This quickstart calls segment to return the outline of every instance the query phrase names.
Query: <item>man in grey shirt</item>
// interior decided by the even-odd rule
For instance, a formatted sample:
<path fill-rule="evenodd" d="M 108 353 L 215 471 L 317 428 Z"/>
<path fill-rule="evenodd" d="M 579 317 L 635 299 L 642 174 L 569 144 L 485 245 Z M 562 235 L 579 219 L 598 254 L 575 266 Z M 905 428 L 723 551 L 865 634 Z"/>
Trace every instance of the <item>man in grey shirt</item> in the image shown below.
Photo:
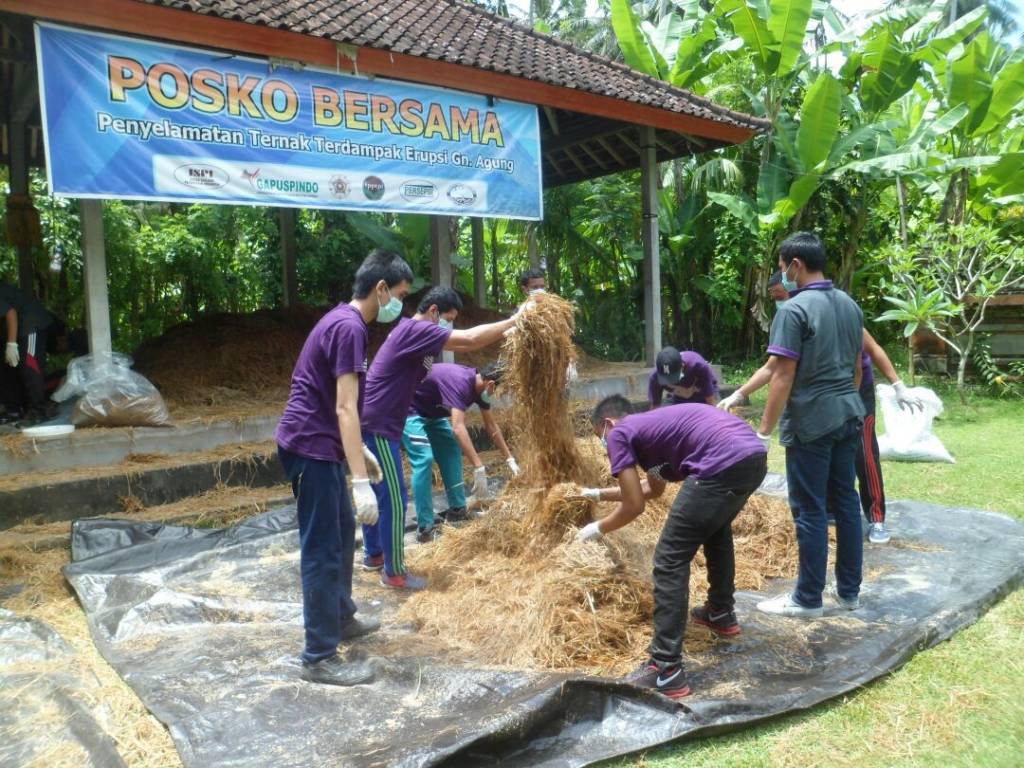
<path fill-rule="evenodd" d="M 802 231 L 787 238 L 780 247 L 779 266 L 791 299 L 781 306 L 772 323 L 767 351 L 772 375 L 767 402 L 758 434 L 766 443 L 778 422 L 781 442 L 786 449 L 786 466 L 790 505 L 795 519 L 799 551 L 799 573 L 794 593 L 759 603 L 758 608 L 767 613 L 807 617 L 821 616 L 828 552 L 826 506 L 836 514 L 836 586 L 833 595 L 840 607 L 854 611 L 859 605 L 863 545 L 859 501 L 855 486 L 855 465 L 865 407 L 858 393 L 864 316 L 854 300 L 823 277 L 826 255 L 819 237 Z"/>

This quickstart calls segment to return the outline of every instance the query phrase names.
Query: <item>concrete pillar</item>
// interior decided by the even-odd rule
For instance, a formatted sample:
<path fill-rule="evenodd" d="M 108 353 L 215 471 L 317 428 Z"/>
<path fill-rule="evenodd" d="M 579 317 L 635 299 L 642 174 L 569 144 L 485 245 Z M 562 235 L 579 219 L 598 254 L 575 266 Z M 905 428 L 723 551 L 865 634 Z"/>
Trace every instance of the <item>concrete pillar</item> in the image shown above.
<path fill-rule="evenodd" d="M 29 195 L 29 175 L 26 143 L 27 127 L 25 122 L 18 120 L 8 121 L 10 188 L 12 195 Z M 17 246 L 19 285 L 22 291 L 30 295 L 35 295 L 33 256 L 31 244 L 21 244 Z"/>
<path fill-rule="evenodd" d="M 282 294 L 284 307 L 294 307 L 298 302 L 296 255 L 296 238 L 295 234 L 296 220 L 296 208 L 280 208 L 279 213 L 280 243 L 282 262 Z"/>
<path fill-rule="evenodd" d="M 644 308 L 645 342 L 645 357 L 648 365 L 653 365 L 657 354 L 662 345 L 662 322 L 658 206 L 658 189 L 660 181 L 656 156 L 655 129 L 643 126 L 640 130 L 641 164 L 642 218 Z"/>
<path fill-rule="evenodd" d="M 474 288 L 474 301 L 479 306 L 484 306 L 486 299 L 486 289 L 487 285 L 485 265 L 483 219 L 474 217 L 470 219 L 471 223 Z"/>
<path fill-rule="evenodd" d="M 95 199 L 81 199 L 80 204 L 80 218 L 81 222 L 86 318 L 86 322 L 90 352 L 95 355 L 112 352 L 111 331 L 103 223 L 102 201 Z"/>
<path fill-rule="evenodd" d="M 452 245 L 449 226 L 449 217 L 434 215 L 430 215 L 431 272 L 431 280 L 434 286 L 453 287 L 453 271 L 451 258 L 452 252 Z M 444 351 L 442 355 L 442 361 L 446 363 L 454 363 L 454 352 Z"/>

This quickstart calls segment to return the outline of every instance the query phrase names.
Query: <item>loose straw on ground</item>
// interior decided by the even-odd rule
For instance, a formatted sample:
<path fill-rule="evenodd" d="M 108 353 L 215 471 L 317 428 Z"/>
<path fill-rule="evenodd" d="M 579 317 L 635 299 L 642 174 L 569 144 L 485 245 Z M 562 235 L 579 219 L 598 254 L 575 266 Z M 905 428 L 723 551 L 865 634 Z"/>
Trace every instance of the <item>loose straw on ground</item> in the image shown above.
<path fill-rule="evenodd" d="M 626 527 L 595 542 L 575 542 L 575 531 L 604 510 L 579 497 L 579 484 L 611 485 L 607 459 L 596 438 L 575 439 L 573 415 L 565 392 L 565 369 L 574 354 L 572 306 L 560 298 L 544 293 L 531 311 L 521 315 L 502 352 L 509 369 L 504 384 L 514 393 L 517 451 L 523 459 L 524 475 L 508 487 L 485 516 L 459 528 L 446 528 L 441 539 L 410 554 L 411 566 L 431 578 L 431 588 L 412 596 L 403 607 L 401 617 L 415 621 L 422 632 L 452 644 L 468 662 L 523 668 L 576 669 L 608 673 L 621 673 L 641 661 L 650 639 L 653 602 L 650 576 L 654 548 L 679 485 L 670 485 L 662 498 L 648 502 L 646 513 Z M 780 500 L 754 496 L 734 524 L 738 589 L 760 589 L 769 577 L 790 575 L 795 569 L 797 550 L 789 508 Z M 702 602 L 708 589 L 702 554 L 698 554 L 691 571 L 691 603 Z M 687 637 L 688 652 L 698 652 L 712 641 L 707 631 L 698 628 Z"/>

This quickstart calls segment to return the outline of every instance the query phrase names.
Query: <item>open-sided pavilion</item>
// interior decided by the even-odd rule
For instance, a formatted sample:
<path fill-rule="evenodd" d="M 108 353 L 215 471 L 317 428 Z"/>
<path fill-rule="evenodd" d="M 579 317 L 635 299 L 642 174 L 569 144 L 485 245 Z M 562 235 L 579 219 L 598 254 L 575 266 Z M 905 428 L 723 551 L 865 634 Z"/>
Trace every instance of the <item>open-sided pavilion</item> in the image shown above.
<path fill-rule="evenodd" d="M 3 119 L 0 151 L 10 170 L 11 194 L 27 194 L 29 167 L 45 165 L 33 29 L 34 21 L 54 21 L 78 27 L 265 58 L 269 64 L 326 67 L 343 72 L 435 86 L 534 105 L 540 110 L 543 187 L 548 188 L 640 167 L 643 207 L 645 354 L 650 363 L 661 344 L 661 300 L 657 206 L 657 163 L 745 141 L 767 127 L 765 121 L 723 108 L 693 94 L 577 48 L 461 0 L 87 0 L 0 0 L 0 101 Z M 111 349 L 101 200 L 81 199 L 81 213 L 88 331 L 93 352 Z M 452 284 L 451 248 L 445 216 L 432 216 L 432 280 L 438 284 Z M 281 209 L 284 295 L 287 303 L 296 301 L 294 209 Z M 475 299 L 482 303 L 485 289 L 481 219 L 473 219 Z M 34 279 L 30 245 L 19 247 L 19 274 L 22 287 L 31 291 Z"/>

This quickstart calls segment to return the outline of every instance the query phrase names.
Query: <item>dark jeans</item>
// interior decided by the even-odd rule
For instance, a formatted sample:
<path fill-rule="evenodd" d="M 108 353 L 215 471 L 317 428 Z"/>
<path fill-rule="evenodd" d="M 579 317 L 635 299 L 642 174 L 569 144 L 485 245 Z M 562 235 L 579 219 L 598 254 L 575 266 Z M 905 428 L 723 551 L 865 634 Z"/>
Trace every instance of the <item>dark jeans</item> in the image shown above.
<path fill-rule="evenodd" d="M 856 472 L 862 510 L 868 523 L 884 523 L 886 514 L 886 506 L 878 443 L 876 433 L 876 402 L 873 384 L 860 388 L 860 394 L 866 409 L 866 415 L 861 431 L 861 444 L 856 456 Z"/>
<path fill-rule="evenodd" d="M 340 642 L 342 625 L 353 616 L 357 609 L 352 599 L 355 518 L 345 479 L 343 463 L 305 458 L 278 446 L 278 456 L 292 485 L 297 502 L 301 553 L 300 566 L 303 594 L 305 636 L 304 662 L 313 663 L 334 655 Z"/>
<path fill-rule="evenodd" d="M 671 508 L 654 554 L 654 635 L 650 648 L 651 659 L 663 669 L 680 663 L 688 609 L 690 565 L 699 548 L 704 547 L 709 583 L 708 604 L 727 611 L 733 609 L 735 564 L 731 523 L 763 480 L 767 470 L 766 454 L 759 454 L 744 459 L 715 475 L 704 478 L 687 477 Z"/>
<path fill-rule="evenodd" d="M 786 448 L 786 464 L 790 506 L 794 516 L 799 549 L 799 574 L 793 596 L 797 603 L 809 608 L 821 608 L 828 554 L 827 509 L 835 514 L 837 546 L 835 569 L 837 589 L 841 597 L 851 599 L 858 596 L 861 582 L 863 545 L 860 506 L 855 487 L 855 463 L 861 440 L 861 419 L 852 419 L 832 433 L 807 443 L 796 442 Z"/>

